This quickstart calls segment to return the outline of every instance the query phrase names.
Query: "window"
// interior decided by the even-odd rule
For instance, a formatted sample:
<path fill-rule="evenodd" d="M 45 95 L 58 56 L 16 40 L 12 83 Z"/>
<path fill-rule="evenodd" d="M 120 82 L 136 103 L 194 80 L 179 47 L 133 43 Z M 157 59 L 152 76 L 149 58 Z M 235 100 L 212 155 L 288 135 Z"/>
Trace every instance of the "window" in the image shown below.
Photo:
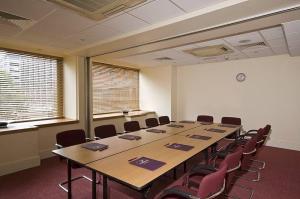
<path fill-rule="evenodd" d="M 37 120 L 55 118 L 63 117 L 63 94 L 62 81 L 63 71 L 61 58 L 10 50 L 0 48 L 0 120 L 24 121 L 31 120 Z"/>
<path fill-rule="evenodd" d="M 92 79 L 93 101 L 93 114 L 98 114 L 114 112 L 119 112 L 123 110 L 138 110 L 139 108 L 139 71 L 135 69 L 123 68 L 100 63 L 93 62 L 92 69 Z"/>

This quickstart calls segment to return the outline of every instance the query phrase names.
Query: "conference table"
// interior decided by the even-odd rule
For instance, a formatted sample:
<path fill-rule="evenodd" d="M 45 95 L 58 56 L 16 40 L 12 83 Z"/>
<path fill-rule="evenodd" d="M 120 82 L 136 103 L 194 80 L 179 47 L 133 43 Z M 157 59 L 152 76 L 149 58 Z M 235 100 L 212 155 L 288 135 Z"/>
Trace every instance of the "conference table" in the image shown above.
<path fill-rule="evenodd" d="M 149 132 L 149 128 L 134 132 L 126 133 L 129 135 L 139 136 L 140 140 L 132 140 L 120 139 L 120 135 L 95 141 L 92 142 L 109 145 L 108 149 L 101 151 L 93 151 L 83 148 L 82 145 L 77 145 L 55 150 L 52 152 L 67 159 L 68 165 L 68 198 L 72 198 L 71 173 L 71 162 L 75 162 L 91 170 L 92 172 L 92 198 L 96 198 L 96 173 L 102 174 L 103 198 L 108 198 L 108 187 L 107 182 L 108 178 L 139 191 L 145 190 L 157 178 L 181 164 L 197 154 L 205 150 L 210 146 L 225 137 L 237 131 L 241 126 L 213 124 L 183 121 L 181 122 L 158 126 L 150 129 L 164 131 L 160 133 Z M 164 164 L 155 170 L 146 169 L 133 164 L 137 160 L 142 160 L 143 158 Z M 188 150 L 179 150 L 173 147 L 177 144 L 190 148 Z"/>

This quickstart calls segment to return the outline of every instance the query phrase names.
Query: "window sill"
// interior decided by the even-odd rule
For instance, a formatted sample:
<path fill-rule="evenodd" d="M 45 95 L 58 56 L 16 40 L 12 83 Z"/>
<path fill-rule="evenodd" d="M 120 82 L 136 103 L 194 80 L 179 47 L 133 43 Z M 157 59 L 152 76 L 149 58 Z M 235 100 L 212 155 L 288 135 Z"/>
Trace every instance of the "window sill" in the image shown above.
<path fill-rule="evenodd" d="M 56 119 L 44 120 L 28 122 L 16 123 L 9 124 L 7 128 L 0 128 L 0 136 L 3 135 L 13 134 L 17 133 L 21 133 L 29 131 L 36 130 L 40 127 L 48 127 L 60 125 L 69 124 L 74 124 L 80 122 L 77 120 L 70 119 L 64 118 L 60 119 Z"/>
<path fill-rule="evenodd" d="M 93 121 L 109 119 L 115 118 L 130 117 L 137 117 L 146 115 L 152 113 L 156 113 L 153 111 L 132 111 L 127 114 L 119 113 L 111 113 L 96 115 L 93 116 Z"/>

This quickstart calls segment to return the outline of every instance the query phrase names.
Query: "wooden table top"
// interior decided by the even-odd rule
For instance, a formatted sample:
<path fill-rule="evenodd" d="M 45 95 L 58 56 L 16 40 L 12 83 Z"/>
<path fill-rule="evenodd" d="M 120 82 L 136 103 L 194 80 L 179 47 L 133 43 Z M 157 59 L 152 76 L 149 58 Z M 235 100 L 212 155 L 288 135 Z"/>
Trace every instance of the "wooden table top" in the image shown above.
<path fill-rule="evenodd" d="M 155 133 L 147 132 L 146 130 L 142 130 L 134 132 L 128 134 L 140 136 L 142 138 L 139 140 L 129 140 L 118 138 L 120 135 L 116 136 L 99 140 L 93 141 L 94 142 L 109 145 L 108 149 L 101 151 L 93 151 L 83 148 L 82 149 L 82 145 L 76 145 L 60 149 L 53 150 L 52 152 L 58 155 L 74 161 L 83 165 L 123 152 L 155 141 L 171 136 L 174 134 L 189 130 L 195 128 L 200 125 L 195 123 L 196 124 L 180 124 L 185 126 L 182 128 L 173 128 L 166 125 L 159 126 L 153 128 L 164 130 L 166 130 L 166 133 Z"/>
<path fill-rule="evenodd" d="M 86 165 L 87 167 L 106 175 L 113 179 L 118 180 L 138 190 L 140 190 L 157 178 L 203 150 L 223 138 L 235 131 L 237 129 L 231 128 L 224 133 L 214 133 L 205 131 L 203 126 L 193 128 L 177 135 L 173 135 L 139 147 L 115 155 L 104 159 L 96 161 Z M 153 171 L 141 168 L 131 164 L 127 161 L 139 157 L 146 157 L 165 162 L 165 165 Z M 184 151 L 168 148 L 164 145 L 176 143 L 194 146 L 194 148 L 189 151 Z M 187 137 L 186 135 L 191 135 L 194 134 L 198 134 L 210 136 L 212 138 L 208 140 L 200 140 Z"/>

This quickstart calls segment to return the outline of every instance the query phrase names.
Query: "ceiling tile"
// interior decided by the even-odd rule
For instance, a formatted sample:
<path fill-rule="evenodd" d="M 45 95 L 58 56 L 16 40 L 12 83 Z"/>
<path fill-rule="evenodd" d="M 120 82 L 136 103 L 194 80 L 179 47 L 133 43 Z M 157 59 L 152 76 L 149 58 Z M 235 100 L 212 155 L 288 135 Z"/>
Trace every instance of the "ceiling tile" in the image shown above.
<path fill-rule="evenodd" d="M 285 33 L 286 34 L 299 33 L 300 31 L 300 20 L 296 20 L 294 21 L 288 22 L 283 24 L 284 29 Z"/>
<path fill-rule="evenodd" d="M 271 40 L 280 38 L 284 38 L 284 36 L 283 29 L 280 27 L 276 27 L 274 28 L 273 28 L 262 30 L 260 32 L 263 36 L 265 39 L 266 40 Z"/>
<path fill-rule="evenodd" d="M 70 35 L 82 30 L 96 23 L 89 19 L 72 12 L 67 12 L 63 9 L 59 9 L 30 28 L 24 31 L 18 38 L 23 39 L 29 41 L 44 40 L 42 41 L 54 40 L 59 38 L 63 38 Z"/>
<path fill-rule="evenodd" d="M 130 11 L 129 14 L 133 15 L 151 24 L 152 24 L 166 20 L 180 15 L 185 14 L 185 13 L 168 0 L 156 0 L 139 7 Z M 161 10 L 161 13 L 156 11 Z"/>
<path fill-rule="evenodd" d="M 270 48 L 261 48 L 263 49 L 259 49 L 251 51 L 243 51 L 247 56 L 251 58 L 260 57 L 269 56 L 273 55 L 273 53 Z"/>
<path fill-rule="evenodd" d="M 71 42 L 79 42 L 83 44 L 88 44 L 96 42 L 101 42 L 99 41 L 104 40 L 115 36 L 121 33 L 113 29 L 102 24 L 98 24 L 98 25 L 91 27 L 79 33 L 73 35 L 65 39 L 66 41 Z"/>
<path fill-rule="evenodd" d="M 34 20 L 38 20 L 50 13 L 50 12 L 55 10 L 55 6 L 52 4 L 46 1 L 36 0 L 1 0 L 0 3 L 0 10 L 6 12 L 16 15 Z"/>
<path fill-rule="evenodd" d="M 286 46 L 283 46 L 279 47 L 272 47 L 272 51 L 276 54 L 278 55 L 281 54 L 287 54 L 288 52 L 288 50 Z"/>
<path fill-rule="evenodd" d="M 180 7 L 186 11 L 189 12 L 195 11 L 201 9 L 226 1 L 227 0 L 170 0 Z"/>
<path fill-rule="evenodd" d="M 286 42 L 284 38 L 279 38 L 275 39 L 269 40 L 267 42 L 271 47 L 275 46 L 273 47 L 278 46 L 287 46 Z"/>
<path fill-rule="evenodd" d="M 231 45 L 236 46 L 237 46 L 245 44 L 249 44 L 254 43 L 261 42 L 265 41 L 263 39 L 258 32 L 250 32 L 252 33 L 247 33 L 239 35 L 228 37 L 227 37 L 223 39 Z M 243 40 L 249 40 L 249 42 L 245 43 L 241 43 L 239 42 Z"/>
<path fill-rule="evenodd" d="M 147 26 L 148 24 L 145 22 L 133 16 L 126 13 L 123 14 L 115 17 L 114 17 L 102 23 L 104 25 L 113 29 L 124 33 L 134 31 Z"/>
<path fill-rule="evenodd" d="M 300 46 L 293 48 L 289 48 L 290 55 L 293 56 L 300 56 Z"/>

